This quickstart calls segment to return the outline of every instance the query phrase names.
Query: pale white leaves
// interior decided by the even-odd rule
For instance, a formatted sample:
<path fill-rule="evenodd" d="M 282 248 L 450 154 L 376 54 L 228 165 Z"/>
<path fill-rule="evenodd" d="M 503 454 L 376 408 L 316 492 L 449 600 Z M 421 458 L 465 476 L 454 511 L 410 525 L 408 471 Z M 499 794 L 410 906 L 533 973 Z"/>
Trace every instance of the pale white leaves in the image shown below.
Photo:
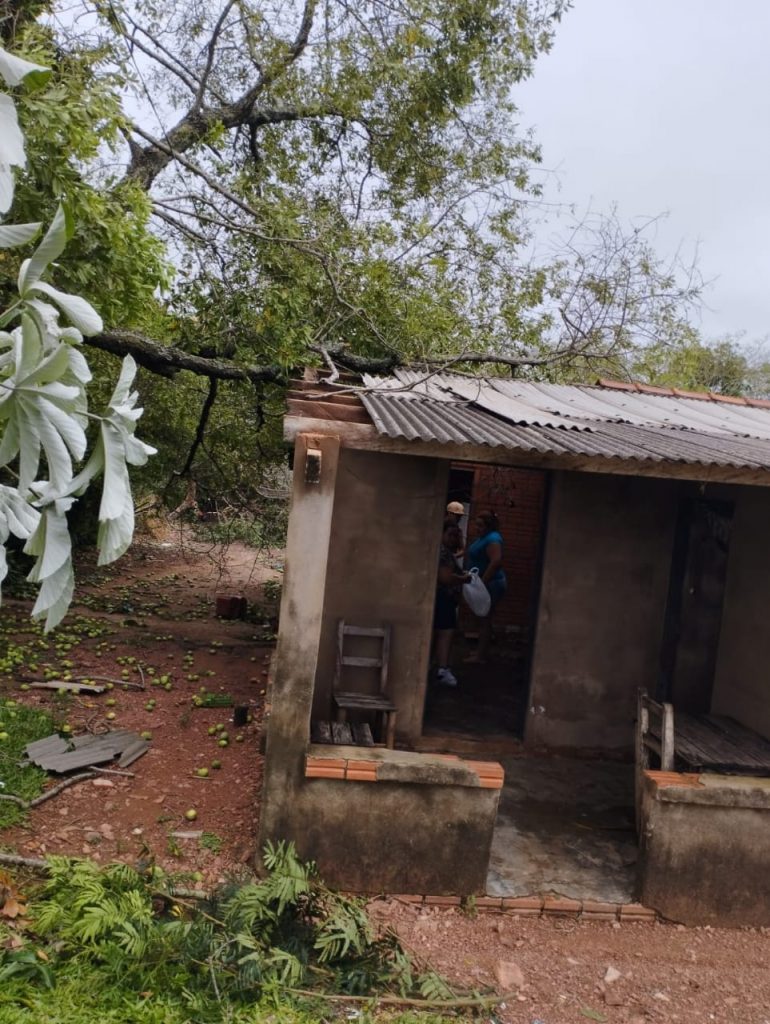
<path fill-rule="evenodd" d="M 19 300 L 0 317 L 0 467 L 15 476 L 15 487 L 0 484 L 0 585 L 7 574 L 5 545 L 11 535 L 26 541 L 24 551 L 36 559 L 28 578 L 40 586 L 32 616 L 45 619 L 46 630 L 62 620 L 71 602 L 74 588 L 71 541 L 66 514 L 96 476 L 104 476 L 97 540 L 100 566 L 120 557 L 130 545 L 135 524 L 128 465 L 143 465 L 155 450 L 135 437 L 134 430 L 143 410 L 137 407 L 137 392 L 132 390 L 137 365 L 127 356 L 104 417 L 89 414 L 86 388 L 92 375 L 80 347 L 84 336 L 102 331 L 101 317 L 85 299 L 60 291 L 42 278 L 52 263 L 62 254 L 74 228 L 63 205 L 31 257 L 23 262 L 18 275 Z M 25 166 L 24 143 L 11 97 L 0 92 L 0 213 L 9 209 L 13 194 L 13 168 Z M 0 78 L 13 88 L 30 75 L 45 75 L 47 70 L 7 53 L 0 46 Z M 0 249 L 23 245 L 35 239 L 40 224 L 0 225 Z M 74 467 L 86 457 L 88 421 L 99 421 L 99 431 L 91 454 L 79 472 Z M 62 313 L 71 326 L 58 323 Z"/>
<path fill-rule="evenodd" d="M 23 135 L 19 126 L 15 105 L 11 97 L 4 93 L 0 93 L 0 213 L 5 213 L 11 206 L 14 188 L 13 167 L 26 167 L 26 160 Z M 10 54 L 0 46 L 0 78 L 10 87 L 18 86 L 29 75 L 45 76 L 48 70 L 38 65 Z"/>
<path fill-rule="evenodd" d="M 120 376 L 100 426 L 100 433 L 88 462 L 80 474 L 72 482 L 71 493 L 81 493 L 95 476 L 103 475 L 104 479 L 99 514 L 99 529 L 97 543 L 99 550 L 99 565 L 104 565 L 120 557 L 130 545 L 134 527 L 134 515 L 128 465 L 142 466 L 156 450 L 134 436 L 135 425 L 144 411 L 136 406 L 139 393 L 130 390 L 136 374 L 136 363 L 128 355 L 123 362 Z"/>
<path fill-rule="evenodd" d="M 25 78 L 32 74 L 45 78 L 50 75 L 50 70 L 42 66 L 24 59 L 12 54 L 0 46 L 0 76 L 8 86 L 13 87 L 20 85 Z"/>

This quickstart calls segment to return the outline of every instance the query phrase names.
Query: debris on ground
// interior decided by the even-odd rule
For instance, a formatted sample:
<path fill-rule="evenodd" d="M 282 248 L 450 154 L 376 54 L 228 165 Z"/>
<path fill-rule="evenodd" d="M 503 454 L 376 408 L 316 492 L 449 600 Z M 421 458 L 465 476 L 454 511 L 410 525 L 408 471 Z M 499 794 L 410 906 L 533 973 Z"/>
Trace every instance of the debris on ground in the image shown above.
<path fill-rule="evenodd" d="M 57 733 L 31 743 L 26 747 L 24 752 L 29 761 L 46 771 L 60 774 L 109 762 L 119 758 L 118 767 L 127 767 L 149 750 L 150 743 L 132 730 L 109 730 L 101 734 L 85 734 L 80 736 L 64 737 Z"/>

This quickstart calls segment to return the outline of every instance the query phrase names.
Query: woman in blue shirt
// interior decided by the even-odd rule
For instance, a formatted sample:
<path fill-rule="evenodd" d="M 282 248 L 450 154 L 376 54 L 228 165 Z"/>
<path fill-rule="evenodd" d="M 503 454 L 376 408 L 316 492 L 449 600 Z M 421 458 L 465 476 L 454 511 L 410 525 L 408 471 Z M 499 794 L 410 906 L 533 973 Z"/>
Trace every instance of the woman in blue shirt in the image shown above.
<path fill-rule="evenodd" d="M 477 569 L 490 594 L 491 600 L 490 612 L 486 617 L 479 619 L 479 640 L 476 654 L 467 659 L 470 662 L 484 663 L 488 658 L 492 626 L 492 617 L 496 605 L 506 592 L 507 586 L 506 576 L 502 567 L 503 555 L 503 539 L 499 531 L 497 517 L 491 510 L 478 513 L 473 522 L 476 538 L 467 548 L 469 567 Z"/>

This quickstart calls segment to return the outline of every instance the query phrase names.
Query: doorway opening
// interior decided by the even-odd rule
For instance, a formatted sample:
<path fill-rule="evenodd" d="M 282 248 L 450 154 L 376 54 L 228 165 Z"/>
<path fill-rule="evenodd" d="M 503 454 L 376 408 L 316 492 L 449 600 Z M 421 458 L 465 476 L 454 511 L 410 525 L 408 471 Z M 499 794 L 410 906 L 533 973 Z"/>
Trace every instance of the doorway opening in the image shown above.
<path fill-rule="evenodd" d="M 447 502 L 461 502 L 466 513 L 459 524 L 466 548 L 473 538 L 473 520 L 482 512 L 491 511 L 499 522 L 507 587 L 492 615 L 492 640 L 485 663 L 474 663 L 472 659 L 478 654 L 479 622 L 461 600 L 451 656 L 451 668 L 459 683 L 455 688 L 441 684 L 432 672 L 426 699 L 422 738 L 418 748 L 463 753 L 503 752 L 516 750 L 523 735 L 528 700 L 530 659 L 539 591 L 548 475 L 545 471 L 484 464 L 456 463 L 450 467 Z"/>
<path fill-rule="evenodd" d="M 721 624 L 734 505 L 733 501 L 684 498 L 680 501 L 676 523 L 661 651 L 657 699 L 672 703 L 676 710 L 692 715 L 710 714 Z"/>

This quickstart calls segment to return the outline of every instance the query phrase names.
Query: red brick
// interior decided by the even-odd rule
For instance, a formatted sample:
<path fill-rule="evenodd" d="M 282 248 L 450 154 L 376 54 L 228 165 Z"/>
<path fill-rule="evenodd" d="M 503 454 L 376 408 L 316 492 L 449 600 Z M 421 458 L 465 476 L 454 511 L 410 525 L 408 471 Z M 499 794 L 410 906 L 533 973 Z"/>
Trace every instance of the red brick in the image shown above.
<path fill-rule="evenodd" d="M 620 906 L 620 917 L 621 921 L 636 920 L 653 921 L 657 919 L 657 914 L 654 909 L 645 907 L 637 903 L 632 903 L 628 904 L 624 904 Z"/>
<path fill-rule="evenodd" d="M 465 763 L 475 771 L 482 775 L 498 776 L 503 774 L 503 770 L 502 765 L 497 762 L 489 762 L 473 760 L 469 760 Z"/>
<path fill-rule="evenodd" d="M 584 900 L 582 906 L 582 913 L 606 913 L 617 914 L 619 910 L 619 904 L 614 903 L 589 900 Z"/>
<path fill-rule="evenodd" d="M 515 898 L 504 898 L 502 902 L 503 910 L 507 912 L 512 912 L 519 916 L 538 917 L 541 915 L 543 904 L 542 898 L 538 897 L 519 897 Z"/>
<path fill-rule="evenodd" d="M 347 763 L 348 769 L 352 769 L 366 771 L 376 771 L 380 762 L 372 760 L 349 759 Z"/>
<path fill-rule="evenodd" d="M 326 767 L 318 765 L 307 765 L 305 771 L 306 778 L 323 778 L 344 780 L 345 776 L 344 769 L 342 768 Z"/>
<path fill-rule="evenodd" d="M 376 772 L 371 770 L 360 770 L 348 768 L 344 777 L 349 781 L 362 781 L 375 783 L 377 780 Z"/>
<path fill-rule="evenodd" d="M 306 755 L 306 767 L 317 766 L 336 768 L 345 770 L 347 764 L 347 760 L 340 758 L 328 758 L 311 755 Z"/>
<path fill-rule="evenodd" d="M 495 909 L 499 910 L 502 909 L 502 898 L 496 897 L 490 897 L 484 896 L 475 898 L 475 905 L 477 909 Z"/>
<path fill-rule="evenodd" d="M 577 916 L 580 912 L 582 908 L 582 902 L 578 900 L 562 897 L 545 897 L 543 907 L 543 913 L 555 916 Z"/>
<path fill-rule="evenodd" d="M 424 897 L 424 902 L 426 906 L 448 907 L 456 907 L 460 906 L 462 902 L 461 897 L 457 896 L 431 896 L 429 895 Z"/>
<path fill-rule="evenodd" d="M 394 894 L 388 898 L 403 902 L 418 905 L 422 905 L 425 899 L 422 895 L 398 894 Z"/>
<path fill-rule="evenodd" d="M 646 770 L 645 774 L 653 780 L 659 788 L 664 788 L 673 786 L 685 788 L 696 788 L 702 786 L 699 773 L 689 773 L 667 772 L 652 770 Z"/>

